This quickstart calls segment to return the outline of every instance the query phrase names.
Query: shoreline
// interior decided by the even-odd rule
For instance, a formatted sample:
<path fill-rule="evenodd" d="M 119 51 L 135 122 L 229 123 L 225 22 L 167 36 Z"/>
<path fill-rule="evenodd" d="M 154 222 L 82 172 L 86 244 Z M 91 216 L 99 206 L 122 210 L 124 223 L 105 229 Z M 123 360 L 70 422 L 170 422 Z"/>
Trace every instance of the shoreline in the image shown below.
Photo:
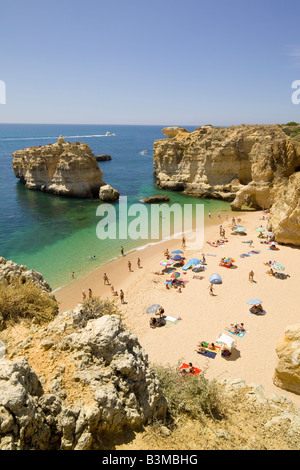
<path fill-rule="evenodd" d="M 210 221 L 205 217 L 204 246 L 197 250 L 184 249 L 184 256 L 189 259 L 205 252 L 208 269 L 201 274 L 205 279 L 193 278 L 194 273 L 189 269 L 183 276 L 180 267 L 181 279 L 188 281 L 180 294 L 174 289 L 166 290 L 164 282 L 168 277 L 152 274 L 161 269 L 160 261 L 164 259 L 163 252 L 167 248 L 171 251 L 181 248 L 181 237 L 170 240 L 164 240 L 139 250 L 135 250 L 96 269 L 86 276 L 75 280 L 55 293 L 57 300 L 61 302 L 59 308 L 60 312 L 72 309 L 82 301 L 82 290 L 91 288 L 94 296 L 114 300 L 120 309 L 125 327 L 135 334 L 146 353 L 151 364 L 175 367 L 181 362 L 191 362 L 205 372 L 207 379 L 243 379 L 247 384 L 258 383 L 263 385 L 266 395 L 273 394 L 284 395 L 300 406 L 300 396 L 274 386 L 272 379 L 277 362 L 276 345 L 283 336 L 287 326 L 299 323 L 299 317 L 295 295 L 299 281 L 297 266 L 300 262 L 300 249 L 280 245 L 280 250 L 273 253 L 267 250 L 266 245 L 260 243 L 255 230 L 261 224 L 266 226 L 266 221 L 261 220 L 263 211 L 246 211 L 236 212 L 226 211 L 221 214 L 221 220 L 213 213 Z M 243 338 L 237 338 L 236 354 L 228 360 L 218 355 L 213 359 L 206 358 L 195 351 L 197 345 L 200 341 L 215 342 L 219 334 L 226 333 L 226 329 L 230 324 L 244 322 L 247 332 Z M 150 315 L 145 314 L 147 307 L 156 303 L 163 305 L 166 315 L 182 320 L 167 327 L 152 329 L 149 325 Z M 266 275 L 267 267 L 263 264 L 272 258 L 286 267 L 285 273 L 291 276 L 285 280 L 279 280 Z M 262 316 L 250 315 L 247 302 L 250 298 L 261 298 L 267 314 Z M 229 227 L 232 217 L 241 218 L 241 222 L 247 229 L 247 236 L 232 235 Z M 218 227 L 221 223 L 225 229 L 228 242 L 216 249 L 205 242 L 220 239 Z M 222 276 L 223 284 L 214 286 L 215 296 L 209 296 L 209 278 L 212 273 L 218 273 Z M 110 284 L 105 286 L 102 279 L 105 272 L 116 290 L 123 289 L 125 303 L 121 304 L 119 297 L 112 296 Z M 237 269 L 227 269 L 219 266 L 219 259 L 225 256 L 234 258 Z M 242 259 L 239 255 L 252 249 L 261 252 Z M 254 272 L 254 283 L 249 282 L 248 276 L 251 268 Z M 253 239 L 254 247 L 250 249 L 245 240 Z M 130 259 L 132 266 L 132 272 L 128 272 L 127 263 Z M 141 268 L 137 267 L 137 257 L 141 258 Z"/>

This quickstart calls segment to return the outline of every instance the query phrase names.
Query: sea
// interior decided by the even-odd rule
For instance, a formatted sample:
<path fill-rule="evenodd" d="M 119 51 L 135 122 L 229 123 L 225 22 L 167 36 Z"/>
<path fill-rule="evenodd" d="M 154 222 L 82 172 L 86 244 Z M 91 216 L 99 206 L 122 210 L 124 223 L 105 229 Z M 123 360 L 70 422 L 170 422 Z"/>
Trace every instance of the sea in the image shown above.
<path fill-rule="evenodd" d="M 159 242 L 164 236 L 160 230 L 160 238 L 151 236 L 151 228 L 150 205 L 147 206 L 149 227 L 148 231 L 138 229 L 140 199 L 159 194 L 170 196 L 169 205 L 176 204 L 183 208 L 187 204 L 192 205 L 193 214 L 199 204 L 203 206 L 205 215 L 228 210 L 230 205 L 224 201 L 200 199 L 177 192 L 165 191 L 156 186 L 153 174 L 153 144 L 155 140 L 166 138 L 161 131 L 164 126 L 138 125 L 118 125 L 0 124 L 0 256 L 40 272 L 54 290 L 64 286 L 73 281 L 70 273 L 74 272 L 76 278 L 83 276 L 100 266 L 118 257 L 122 245 L 125 253 L 135 250 L 141 250 L 150 244 Z M 103 181 L 118 190 L 122 198 L 122 213 L 128 212 L 127 224 L 136 227 L 135 236 L 124 237 L 124 226 L 121 235 L 119 229 L 119 214 L 121 203 L 117 202 L 105 207 L 99 199 L 86 199 L 68 198 L 27 189 L 15 176 L 12 167 L 12 153 L 24 148 L 55 143 L 61 134 L 69 142 L 81 141 L 89 145 L 95 155 L 104 154 L 111 154 L 111 160 L 98 163 L 103 172 Z M 196 127 L 184 126 L 188 131 L 193 131 Z M 107 234 L 105 239 L 105 223 L 108 219 Z M 115 230 L 110 230 L 113 222 Z M 162 218 L 156 224 L 162 223 Z"/>

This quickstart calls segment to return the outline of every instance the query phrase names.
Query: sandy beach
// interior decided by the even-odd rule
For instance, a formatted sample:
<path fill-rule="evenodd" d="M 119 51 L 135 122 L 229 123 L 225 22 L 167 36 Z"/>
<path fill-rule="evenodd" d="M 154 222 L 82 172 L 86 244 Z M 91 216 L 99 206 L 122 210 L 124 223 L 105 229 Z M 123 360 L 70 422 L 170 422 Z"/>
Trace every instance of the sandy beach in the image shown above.
<path fill-rule="evenodd" d="M 278 246 L 278 251 L 270 251 L 268 245 L 260 242 L 256 228 L 260 226 L 266 227 L 267 221 L 263 219 L 263 212 L 223 212 L 220 219 L 215 213 L 205 224 L 205 241 L 203 247 L 195 250 L 183 249 L 186 260 L 196 257 L 201 259 L 204 252 L 207 264 L 205 272 L 196 273 L 189 269 L 185 275 L 180 267 L 180 278 L 186 282 L 181 294 L 174 288 L 166 289 L 165 280 L 169 278 L 167 274 L 159 275 L 153 273 L 164 268 L 159 264 L 164 258 L 164 251 L 182 250 L 181 237 L 159 243 L 127 254 L 95 270 L 87 276 L 74 280 L 68 285 L 55 292 L 61 312 L 75 307 L 82 299 L 82 291 L 91 288 L 94 296 L 115 300 L 122 313 L 125 326 L 134 333 L 147 353 L 151 363 L 175 367 L 180 362 L 191 362 L 205 372 L 206 377 L 221 380 L 227 378 L 243 378 L 247 384 L 256 383 L 264 385 L 266 397 L 273 393 L 285 395 L 300 405 L 300 397 L 274 386 L 272 379 L 277 361 L 276 344 L 283 336 L 287 326 L 299 323 L 298 298 L 300 250 L 289 246 Z M 195 352 L 199 341 L 215 342 L 220 334 L 226 333 L 231 324 L 243 322 L 247 333 L 242 337 L 233 337 L 237 343 L 233 353 L 227 360 L 218 353 L 214 358 L 208 358 Z M 176 322 L 168 322 L 164 327 L 152 329 L 149 325 L 150 315 L 145 310 L 152 304 L 162 305 L 166 315 L 180 320 Z M 283 273 L 290 276 L 285 279 L 277 279 L 267 274 L 268 267 L 264 264 L 270 260 L 275 261 L 286 267 Z M 253 298 L 261 298 L 266 314 L 262 315 L 251 315 L 247 301 Z M 246 235 L 234 234 L 230 228 L 232 216 L 241 219 L 240 224 L 246 228 Z M 206 242 L 220 239 L 219 228 L 220 223 L 225 228 L 227 241 L 223 246 L 214 247 Z M 216 272 L 222 277 L 222 284 L 214 286 L 214 296 L 209 293 L 209 276 Z M 226 268 L 218 265 L 222 257 L 233 257 L 235 268 Z M 123 290 L 125 303 L 121 304 L 120 299 L 111 294 L 111 285 L 118 291 Z M 104 285 L 103 276 L 106 272 L 111 284 Z M 254 282 L 249 282 L 249 273 L 254 270 Z M 141 261 L 141 267 L 136 266 L 138 257 Z M 253 239 L 253 247 L 245 242 Z M 128 260 L 132 266 L 132 272 L 128 270 Z M 250 251 L 256 252 L 244 257 Z"/>

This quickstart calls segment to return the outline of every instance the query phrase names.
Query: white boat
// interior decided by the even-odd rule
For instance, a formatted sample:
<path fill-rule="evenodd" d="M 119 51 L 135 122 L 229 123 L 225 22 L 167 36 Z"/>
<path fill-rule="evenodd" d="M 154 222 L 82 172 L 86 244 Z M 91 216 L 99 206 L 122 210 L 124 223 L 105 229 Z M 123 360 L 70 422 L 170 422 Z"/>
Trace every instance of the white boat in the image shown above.
<path fill-rule="evenodd" d="M 140 154 L 145 154 L 149 151 L 146 150 L 144 150 L 140 152 L 142 153 Z"/>
<path fill-rule="evenodd" d="M 107 131 L 105 135 L 108 136 L 114 136 L 117 134 L 109 132 L 108 132 Z"/>

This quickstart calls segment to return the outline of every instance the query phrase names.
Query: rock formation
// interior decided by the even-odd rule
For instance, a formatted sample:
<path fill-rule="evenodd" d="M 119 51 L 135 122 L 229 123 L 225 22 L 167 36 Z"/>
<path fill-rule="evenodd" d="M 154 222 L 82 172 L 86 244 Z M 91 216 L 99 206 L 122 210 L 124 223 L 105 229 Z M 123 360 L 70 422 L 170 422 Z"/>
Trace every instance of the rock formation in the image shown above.
<path fill-rule="evenodd" d="M 278 187 L 278 191 L 275 198 L 275 201 L 270 210 L 269 226 L 268 228 L 274 232 L 276 236 L 276 240 L 281 243 L 296 245 L 300 245 L 300 173 L 294 173 L 289 179 L 287 183 Z"/>
<path fill-rule="evenodd" d="M 109 201 L 113 202 L 119 199 L 120 194 L 119 193 L 116 189 L 113 188 L 109 185 L 102 185 L 99 192 L 99 196 L 100 200 L 105 201 Z"/>
<path fill-rule="evenodd" d="M 13 153 L 13 169 L 16 177 L 20 179 L 28 189 L 36 189 L 47 192 L 64 196 L 85 198 L 98 197 L 100 187 L 103 183 L 102 178 L 103 174 L 97 163 L 96 158 L 87 144 L 76 142 L 77 143 L 66 142 L 61 135 L 56 143 L 38 147 L 32 147 L 22 150 L 17 151 Z"/>
<path fill-rule="evenodd" d="M 166 202 L 170 201 L 170 198 L 168 196 L 160 195 L 154 195 L 156 196 L 151 196 L 144 198 L 146 199 L 141 199 L 141 202 L 146 203 L 155 203 Z"/>
<path fill-rule="evenodd" d="M 225 128 L 206 126 L 200 127 L 191 132 L 181 128 L 165 128 L 162 132 L 170 138 L 154 141 L 154 173 L 159 187 L 170 190 L 183 191 L 188 194 L 204 198 L 216 198 L 231 202 L 231 210 L 240 210 L 243 204 L 256 209 L 269 208 L 276 202 L 280 195 L 285 195 L 287 190 L 293 192 L 293 210 L 289 209 L 287 203 L 279 210 L 280 200 L 271 212 L 271 221 L 275 235 L 284 243 L 300 244 L 299 233 L 299 221 L 297 183 L 300 179 L 295 175 L 300 169 L 300 143 L 290 138 L 280 125 L 241 125 Z M 276 217 L 274 212 L 280 213 L 280 222 Z M 288 220 L 293 212 L 293 221 Z"/>
<path fill-rule="evenodd" d="M 276 351 L 278 359 L 273 380 L 274 384 L 279 387 L 294 393 L 300 394 L 300 324 L 287 327 L 284 337 L 277 343 Z"/>
<path fill-rule="evenodd" d="M 96 158 L 97 161 L 109 161 L 113 158 L 111 156 L 107 154 L 102 154 L 104 155 L 97 155 Z"/>
<path fill-rule="evenodd" d="M 45 328 L 36 330 L 34 338 L 25 339 L 13 352 L 10 344 L 6 344 L 7 356 L 19 356 L 0 360 L 0 450 L 48 449 L 77 450 L 100 449 L 103 436 L 108 437 L 125 428 L 135 429 L 151 420 L 164 417 L 166 412 L 166 401 L 162 395 L 158 379 L 149 366 L 147 356 L 134 335 L 123 327 L 121 318 L 117 315 L 102 315 L 97 311 L 91 316 L 91 311 L 79 305 L 75 310 L 60 314 Z M 26 353 L 26 358 L 21 355 Z"/>
<path fill-rule="evenodd" d="M 16 281 L 20 281 L 22 283 L 29 282 L 33 282 L 43 291 L 50 293 L 52 290 L 49 284 L 46 282 L 41 274 L 34 270 L 27 270 L 26 266 L 17 264 L 12 261 L 8 261 L 4 258 L 0 256 L 0 282 L 5 281 L 9 283 Z"/>

